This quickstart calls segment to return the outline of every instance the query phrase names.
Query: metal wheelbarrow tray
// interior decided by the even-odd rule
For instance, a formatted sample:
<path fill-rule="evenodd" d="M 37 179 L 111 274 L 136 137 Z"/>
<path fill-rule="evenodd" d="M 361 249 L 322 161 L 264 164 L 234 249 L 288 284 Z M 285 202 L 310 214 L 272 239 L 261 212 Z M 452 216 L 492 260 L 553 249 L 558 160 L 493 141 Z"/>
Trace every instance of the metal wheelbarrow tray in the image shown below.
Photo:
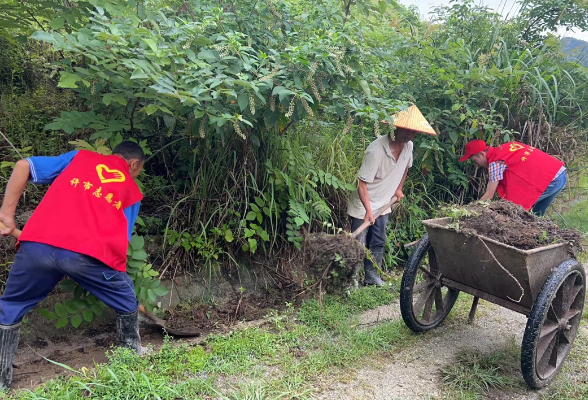
<path fill-rule="evenodd" d="M 409 259 L 403 275 L 400 297 L 400 305 L 403 319 L 407 326 L 416 332 L 425 332 L 440 325 L 453 307 L 460 291 L 473 295 L 474 299 L 470 313 L 470 321 L 473 320 L 479 298 L 523 314 L 528 317 L 521 350 L 521 368 L 524 379 L 531 388 L 537 389 L 546 385 L 557 375 L 569 352 L 576 336 L 583 312 L 586 287 L 584 268 L 568 252 L 565 244 L 554 244 L 529 250 L 521 250 L 483 236 L 469 236 L 448 226 L 450 218 L 423 220 L 427 233 L 419 242 Z"/>

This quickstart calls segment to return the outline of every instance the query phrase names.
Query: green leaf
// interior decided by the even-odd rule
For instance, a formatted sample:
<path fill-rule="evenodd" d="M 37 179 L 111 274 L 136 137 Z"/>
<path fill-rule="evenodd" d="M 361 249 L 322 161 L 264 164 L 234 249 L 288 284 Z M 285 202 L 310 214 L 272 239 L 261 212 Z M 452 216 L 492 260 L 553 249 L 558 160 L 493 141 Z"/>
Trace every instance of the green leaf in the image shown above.
<path fill-rule="evenodd" d="M 59 284 L 59 288 L 64 291 L 69 292 L 73 292 L 76 287 L 76 282 L 70 279 L 67 279 L 65 280 Z"/>
<path fill-rule="evenodd" d="M 140 269 L 144 266 L 145 262 L 142 260 L 134 260 L 132 259 L 127 262 L 127 265 L 131 267 L 132 268 Z"/>
<path fill-rule="evenodd" d="M 268 242 L 269 240 L 269 234 L 264 230 L 263 230 L 259 232 L 260 237 L 265 241 Z"/>
<path fill-rule="evenodd" d="M 243 111 L 248 107 L 249 103 L 249 99 L 247 95 L 243 93 L 239 95 L 238 100 L 238 104 L 241 111 Z"/>
<path fill-rule="evenodd" d="M 143 79 L 148 78 L 148 74 L 147 76 L 142 69 L 138 68 L 136 68 L 133 72 L 131 76 L 131 79 Z"/>
<path fill-rule="evenodd" d="M 92 321 L 94 317 L 94 313 L 90 310 L 86 310 L 84 311 L 83 312 L 83 318 L 88 322 L 92 322 Z"/>
<path fill-rule="evenodd" d="M 300 226 L 304 224 L 304 220 L 300 217 L 296 217 L 294 220 L 297 225 Z"/>
<path fill-rule="evenodd" d="M 449 132 L 449 136 L 451 140 L 454 144 L 457 143 L 458 137 L 458 133 L 456 131 L 452 130 L 450 131 Z"/>
<path fill-rule="evenodd" d="M 365 80 L 360 80 L 359 83 L 361 87 L 365 93 L 366 95 L 370 96 L 371 94 L 371 90 L 367 81 Z"/>
<path fill-rule="evenodd" d="M 158 109 L 158 107 L 154 104 L 150 104 L 148 105 L 141 110 L 145 111 L 148 115 L 151 115 L 157 111 Z"/>
<path fill-rule="evenodd" d="M 62 328 L 68 325 L 68 319 L 66 318 L 62 318 L 58 320 L 55 326 L 58 329 Z"/>
<path fill-rule="evenodd" d="M 61 29 L 64 25 L 64 18 L 62 17 L 56 17 L 52 19 L 51 23 L 51 27 L 53 30 L 57 30 Z"/>
<path fill-rule="evenodd" d="M 143 250 L 134 250 L 132 254 L 132 258 L 135 260 L 144 260 L 147 258 L 148 254 Z"/>
<path fill-rule="evenodd" d="M 234 238 L 232 231 L 230 229 L 226 229 L 224 233 L 225 239 L 226 241 L 230 243 L 231 242 L 235 239 Z"/>
<path fill-rule="evenodd" d="M 157 295 L 158 296 L 163 296 L 167 295 L 168 291 L 167 287 L 163 286 L 165 285 L 160 285 L 155 288 L 154 291 Z"/>
<path fill-rule="evenodd" d="M 247 238 L 248 238 L 254 235 L 255 233 L 256 232 L 252 229 L 245 228 L 244 231 L 245 232 L 244 237 Z"/>
<path fill-rule="evenodd" d="M 149 46 L 154 53 L 157 52 L 158 48 L 156 43 L 154 40 L 150 39 L 143 39 L 144 42 L 149 45 Z"/>
<path fill-rule="evenodd" d="M 81 325 L 82 321 L 82 316 L 78 314 L 79 315 L 72 316 L 71 319 L 71 323 L 74 328 L 77 328 Z"/>
<path fill-rule="evenodd" d="M 67 318 L 69 314 L 65 306 L 61 303 L 57 303 L 56 305 L 55 303 L 55 313 L 61 318 Z"/>
<path fill-rule="evenodd" d="M 157 295 L 154 290 L 150 289 L 147 289 L 147 295 L 150 301 L 154 303 L 157 302 Z"/>
<path fill-rule="evenodd" d="M 103 313 L 103 307 L 102 303 L 97 303 L 93 305 L 92 305 L 91 309 L 95 315 L 101 316 Z"/>
<path fill-rule="evenodd" d="M 212 51 L 208 50 L 203 50 L 199 52 L 198 57 L 199 59 L 211 62 L 216 60 L 216 57 Z"/>
<path fill-rule="evenodd" d="M 31 39 L 48 42 L 52 43 L 56 41 L 54 36 L 50 33 L 42 31 L 36 31 L 31 35 Z"/>
<path fill-rule="evenodd" d="M 77 82 L 83 79 L 82 78 L 75 74 L 69 73 L 70 72 L 61 71 L 61 76 L 58 85 L 58 87 L 65 88 L 77 88 L 79 87 L 76 85 L 76 81 Z"/>
<path fill-rule="evenodd" d="M 55 312 L 53 312 L 43 309 L 39 309 L 38 311 L 40 315 L 47 319 L 52 320 L 57 318 L 57 316 Z"/>
<path fill-rule="evenodd" d="M 257 248 L 257 240 L 253 238 L 249 238 L 248 240 L 249 246 L 249 250 L 252 252 L 250 253 L 255 253 L 255 252 Z"/>
<path fill-rule="evenodd" d="M 145 242 L 143 236 L 133 235 L 130 242 L 130 246 L 134 249 L 132 250 L 139 250 L 143 249 Z"/>
<path fill-rule="evenodd" d="M 78 311 L 73 302 L 67 302 L 65 306 L 66 308 L 68 313 L 74 315 L 72 314 L 76 314 Z"/>
<path fill-rule="evenodd" d="M 251 221 L 255 220 L 257 215 L 257 213 L 253 211 L 249 211 L 246 216 L 246 220 Z"/>

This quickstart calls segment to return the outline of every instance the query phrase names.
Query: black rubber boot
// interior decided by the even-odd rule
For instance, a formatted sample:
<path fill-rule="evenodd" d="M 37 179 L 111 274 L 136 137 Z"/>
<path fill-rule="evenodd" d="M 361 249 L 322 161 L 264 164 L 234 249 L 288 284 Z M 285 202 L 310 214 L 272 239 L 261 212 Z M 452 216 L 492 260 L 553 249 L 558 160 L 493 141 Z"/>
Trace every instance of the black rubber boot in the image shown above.
<path fill-rule="evenodd" d="M 135 312 L 126 314 L 117 314 L 117 334 L 120 347 L 125 347 L 136 350 L 138 354 L 143 354 L 144 349 L 141 345 L 141 339 L 139 333 L 139 328 L 138 309 Z"/>
<path fill-rule="evenodd" d="M 12 325 L 0 325 L 0 390 L 4 390 L 9 388 L 12 382 L 13 372 L 13 360 L 18 346 L 21 323 L 19 323 Z"/>
<path fill-rule="evenodd" d="M 377 270 L 374 266 L 371 260 L 370 261 L 367 257 L 364 261 L 364 265 L 365 277 L 364 282 L 365 286 L 375 285 L 378 286 L 383 286 L 384 282 L 379 276 Z M 371 251 L 372 256 L 376 262 L 378 266 L 382 267 L 383 255 L 383 249 L 381 250 L 377 250 Z"/>

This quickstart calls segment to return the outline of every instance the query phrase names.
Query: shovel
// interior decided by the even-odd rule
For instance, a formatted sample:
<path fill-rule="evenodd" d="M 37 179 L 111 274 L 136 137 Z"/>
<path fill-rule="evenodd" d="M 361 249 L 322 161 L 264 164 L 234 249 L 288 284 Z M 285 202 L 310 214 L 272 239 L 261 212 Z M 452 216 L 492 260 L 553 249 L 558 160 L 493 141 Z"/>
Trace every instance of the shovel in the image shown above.
<path fill-rule="evenodd" d="M 396 203 L 398 200 L 396 196 L 393 196 L 391 200 L 377 211 L 374 215 L 374 219 L 377 219 L 380 215 L 381 217 L 382 213 Z M 371 225 L 372 224 L 368 221 L 364 221 L 364 223 L 359 227 L 351 234 L 352 238 L 355 238 L 364 231 L 367 227 Z"/>
<path fill-rule="evenodd" d="M 185 337 L 196 337 L 202 334 L 199 332 L 190 332 L 182 331 L 171 328 L 166 327 L 164 320 L 157 317 L 147 310 L 141 303 L 138 308 L 141 313 L 153 323 L 158 326 L 162 328 L 165 332 L 172 336 Z M 10 235 L 11 236 L 18 240 L 18 239 L 22 232 L 20 229 L 14 229 Z M 4 224 L 0 221 L 0 229 L 5 228 Z"/>

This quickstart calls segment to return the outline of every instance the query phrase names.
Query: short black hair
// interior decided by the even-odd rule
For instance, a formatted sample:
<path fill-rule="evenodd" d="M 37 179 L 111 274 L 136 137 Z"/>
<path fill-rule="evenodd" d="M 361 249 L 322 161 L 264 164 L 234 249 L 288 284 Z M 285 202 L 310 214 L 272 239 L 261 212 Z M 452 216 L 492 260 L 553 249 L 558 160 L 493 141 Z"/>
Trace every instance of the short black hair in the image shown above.
<path fill-rule="evenodd" d="M 113 149 L 112 153 L 120 155 L 127 160 L 136 159 L 140 161 L 138 162 L 143 162 L 145 159 L 145 155 L 143 149 L 136 143 L 129 141 L 124 141 L 119 144 Z"/>

